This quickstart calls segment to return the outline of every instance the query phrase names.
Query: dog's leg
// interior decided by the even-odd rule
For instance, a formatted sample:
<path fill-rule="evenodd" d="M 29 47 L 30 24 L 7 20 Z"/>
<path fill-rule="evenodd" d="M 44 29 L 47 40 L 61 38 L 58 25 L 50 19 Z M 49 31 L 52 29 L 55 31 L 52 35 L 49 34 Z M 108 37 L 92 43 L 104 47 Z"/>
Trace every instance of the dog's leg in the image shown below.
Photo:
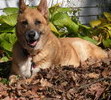
<path fill-rule="evenodd" d="M 46 60 L 44 56 L 44 59 L 42 59 L 38 61 L 37 60 L 36 58 L 38 57 L 36 56 L 32 58 L 32 66 L 31 71 L 32 69 L 32 75 L 35 75 L 38 71 L 39 73 L 40 69 L 44 69 L 48 68 L 52 65 L 50 59 L 49 61 L 46 57 Z"/>
<path fill-rule="evenodd" d="M 24 54 L 23 47 L 22 49 L 18 42 L 16 42 L 13 48 L 13 62 L 11 70 L 12 74 L 16 74 L 21 76 L 30 77 L 31 75 L 31 60 L 32 60 L 30 56 Z"/>

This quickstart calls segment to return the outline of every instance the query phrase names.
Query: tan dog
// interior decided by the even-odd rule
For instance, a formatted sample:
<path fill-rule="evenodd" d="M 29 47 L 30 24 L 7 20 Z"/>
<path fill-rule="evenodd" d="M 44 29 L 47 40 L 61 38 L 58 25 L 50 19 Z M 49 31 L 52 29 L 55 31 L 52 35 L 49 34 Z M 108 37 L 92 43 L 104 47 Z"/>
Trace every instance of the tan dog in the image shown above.
<path fill-rule="evenodd" d="M 26 6 L 23 0 L 19 0 L 19 14 L 17 22 L 16 30 L 16 34 L 18 39 L 13 48 L 13 63 L 11 71 L 15 74 L 18 74 L 25 77 L 29 77 L 35 74 L 41 69 L 43 69 L 48 68 L 52 66 L 74 65 L 74 67 L 78 67 L 80 64 L 82 62 L 88 59 L 88 58 L 101 59 L 102 59 L 108 56 L 107 55 L 106 52 L 102 50 L 102 49 L 87 41 L 79 38 L 57 38 L 51 31 L 48 25 L 47 18 L 48 10 L 47 5 L 47 1 L 45 0 L 41 0 L 40 4 L 39 4 L 38 8 L 30 8 Z"/>

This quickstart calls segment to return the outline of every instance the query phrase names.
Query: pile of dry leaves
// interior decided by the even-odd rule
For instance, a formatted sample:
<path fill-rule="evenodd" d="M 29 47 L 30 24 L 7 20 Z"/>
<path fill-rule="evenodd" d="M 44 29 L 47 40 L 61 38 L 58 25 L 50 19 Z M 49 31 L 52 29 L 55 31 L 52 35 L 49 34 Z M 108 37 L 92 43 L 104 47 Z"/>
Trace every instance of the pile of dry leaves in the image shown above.
<path fill-rule="evenodd" d="M 23 80 L 25 79 L 20 78 L 14 79 L 17 80 L 13 82 L 9 82 L 9 84 L 6 84 L 0 83 L 0 99 L 11 100 L 111 100 L 111 51 L 108 51 L 109 55 L 109 58 L 105 59 L 102 61 L 95 61 L 90 59 L 79 66 L 81 67 L 75 68 L 72 66 L 67 66 L 52 68 L 44 70 L 41 70 L 33 80 L 29 79 Z"/>

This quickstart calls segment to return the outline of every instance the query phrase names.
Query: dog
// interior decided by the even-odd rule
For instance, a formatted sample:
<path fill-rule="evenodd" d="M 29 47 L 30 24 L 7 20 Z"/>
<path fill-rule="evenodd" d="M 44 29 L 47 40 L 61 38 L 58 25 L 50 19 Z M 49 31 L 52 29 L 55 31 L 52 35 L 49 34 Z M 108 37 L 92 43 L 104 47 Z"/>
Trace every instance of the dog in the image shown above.
<path fill-rule="evenodd" d="M 58 38 L 52 33 L 48 24 L 49 24 L 48 19 L 48 13 L 47 0 L 41 0 L 39 6 L 36 7 L 38 8 L 31 8 L 25 4 L 24 0 L 19 0 L 19 11 L 16 28 L 16 32 L 17 40 L 13 47 L 13 59 L 12 64 L 11 73 L 19 75 L 27 78 L 32 76 L 36 74 L 42 69 L 50 68 L 52 66 L 64 66 L 73 65 L 74 67 L 78 67 L 80 64 L 89 58 L 96 59 L 103 59 L 107 57 L 107 53 L 99 47 L 85 40 L 78 38 Z"/>

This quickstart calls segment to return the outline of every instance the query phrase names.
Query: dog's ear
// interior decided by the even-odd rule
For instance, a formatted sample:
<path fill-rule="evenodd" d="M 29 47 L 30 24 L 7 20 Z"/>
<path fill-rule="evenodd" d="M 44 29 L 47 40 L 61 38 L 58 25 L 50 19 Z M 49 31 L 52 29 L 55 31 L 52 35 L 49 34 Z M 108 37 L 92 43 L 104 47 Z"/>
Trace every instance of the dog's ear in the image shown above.
<path fill-rule="evenodd" d="M 19 13 L 23 13 L 23 12 L 27 7 L 27 6 L 24 1 L 25 0 L 19 0 Z"/>
<path fill-rule="evenodd" d="M 47 0 L 41 0 L 39 5 L 38 8 L 38 9 L 47 20 L 48 18 L 48 11 Z"/>

